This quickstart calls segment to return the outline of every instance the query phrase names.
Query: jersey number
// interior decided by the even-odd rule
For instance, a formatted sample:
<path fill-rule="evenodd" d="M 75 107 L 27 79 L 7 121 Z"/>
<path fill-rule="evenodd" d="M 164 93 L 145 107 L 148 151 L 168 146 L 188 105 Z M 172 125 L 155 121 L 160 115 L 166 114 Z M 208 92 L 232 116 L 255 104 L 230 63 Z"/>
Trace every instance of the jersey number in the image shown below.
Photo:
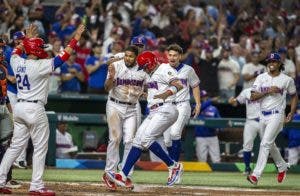
<path fill-rule="evenodd" d="M 23 90 L 25 88 L 27 88 L 27 90 L 30 90 L 30 85 L 27 74 L 26 73 L 22 79 L 22 76 L 18 74 L 16 74 L 16 78 L 18 85 L 17 84 L 18 88 L 18 89 Z"/>

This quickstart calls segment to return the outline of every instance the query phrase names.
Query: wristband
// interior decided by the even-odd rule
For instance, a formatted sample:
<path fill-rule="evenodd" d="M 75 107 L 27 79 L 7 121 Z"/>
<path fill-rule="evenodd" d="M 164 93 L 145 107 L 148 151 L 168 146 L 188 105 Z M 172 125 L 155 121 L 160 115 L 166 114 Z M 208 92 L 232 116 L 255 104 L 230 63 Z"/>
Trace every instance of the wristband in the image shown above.
<path fill-rule="evenodd" d="M 22 54 L 22 50 L 20 48 L 16 47 L 13 51 L 12 55 L 16 54 L 17 55 L 21 56 Z"/>
<path fill-rule="evenodd" d="M 65 62 L 67 59 L 68 61 L 68 59 L 70 56 L 69 52 L 68 54 L 64 49 L 59 55 L 59 56 L 61 59 L 61 60 Z"/>
<path fill-rule="evenodd" d="M 68 46 L 72 48 L 73 50 L 77 44 L 78 41 L 76 39 L 72 38 L 69 43 Z"/>
<path fill-rule="evenodd" d="M 172 86 L 168 89 L 173 93 L 171 94 L 175 94 L 179 91 L 178 90 L 176 86 Z"/>

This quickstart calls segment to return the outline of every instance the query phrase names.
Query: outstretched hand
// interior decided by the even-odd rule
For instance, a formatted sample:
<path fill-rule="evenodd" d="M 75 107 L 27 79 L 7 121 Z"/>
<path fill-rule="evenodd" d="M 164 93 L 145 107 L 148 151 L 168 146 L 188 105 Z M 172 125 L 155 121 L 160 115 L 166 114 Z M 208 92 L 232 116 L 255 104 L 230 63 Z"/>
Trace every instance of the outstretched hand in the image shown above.
<path fill-rule="evenodd" d="M 80 39 L 82 34 L 86 29 L 85 25 L 81 24 L 81 26 L 80 24 L 75 33 L 75 34 L 74 38 L 77 40 L 79 40 Z"/>
<path fill-rule="evenodd" d="M 32 24 L 30 24 L 28 28 L 24 31 L 26 31 L 26 37 L 29 38 L 34 38 L 38 37 L 39 33 L 38 35 L 38 27 L 36 25 Z"/>

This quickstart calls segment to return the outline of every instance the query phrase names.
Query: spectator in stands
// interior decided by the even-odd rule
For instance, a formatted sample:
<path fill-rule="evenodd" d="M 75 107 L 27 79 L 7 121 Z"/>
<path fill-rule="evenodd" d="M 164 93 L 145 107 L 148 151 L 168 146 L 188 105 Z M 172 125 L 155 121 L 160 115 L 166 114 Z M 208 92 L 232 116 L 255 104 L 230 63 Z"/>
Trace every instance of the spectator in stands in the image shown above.
<path fill-rule="evenodd" d="M 18 31 L 22 31 L 25 30 L 24 25 L 24 21 L 25 19 L 23 15 L 18 15 L 13 22 L 13 25 L 9 27 L 9 29 L 7 31 L 8 36 L 10 36 L 7 38 L 11 39 L 13 38 L 13 34 Z"/>
<path fill-rule="evenodd" d="M 77 46 L 75 50 L 76 52 L 76 57 L 75 62 L 81 66 L 81 69 L 84 76 L 84 80 L 80 81 L 81 88 L 81 92 L 84 93 L 88 92 L 87 91 L 87 83 L 89 75 L 87 70 L 85 66 L 85 63 L 88 56 L 90 55 L 91 51 L 91 44 L 89 35 L 86 33 L 84 33 L 81 37 Z"/>
<path fill-rule="evenodd" d="M 64 121 L 59 121 L 58 124 L 56 131 L 56 158 L 65 159 L 72 158 L 74 155 L 74 151 L 75 153 L 78 149 L 77 146 L 74 146 L 72 136 L 69 132 L 68 134 L 68 126 L 66 122 Z"/>
<path fill-rule="evenodd" d="M 296 68 L 295 63 L 291 60 L 287 58 L 287 49 L 285 47 L 281 47 L 280 49 L 279 47 L 278 53 L 280 54 L 281 60 L 284 65 L 284 69 L 283 72 L 294 79 L 296 79 Z"/>
<path fill-rule="evenodd" d="M 244 65 L 244 66 L 241 73 L 244 80 L 243 86 L 243 90 L 244 89 L 252 87 L 256 77 L 260 74 L 266 71 L 266 67 L 263 65 L 259 63 L 259 52 L 257 51 L 253 51 L 251 54 L 250 60 L 251 61 Z"/>
<path fill-rule="evenodd" d="M 291 165 L 297 165 L 298 162 L 300 157 L 300 130 L 296 128 L 285 128 L 282 133 L 288 140 L 288 163 Z M 298 106 L 297 112 L 294 116 L 293 120 L 300 120 L 300 109 Z"/>
<path fill-rule="evenodd" d="M 73 52 L 70 57 L 61 67 L 61 79 L 62 83 L 61 86 L 61 92 L 64 93 L 79 93 L 81 92 L 81 88 L 80 83 L 84 81 L 84 76 L 82 72 L 81 67 L 79 64 L 75 63 L 76 53 L 77 52 Z"/>
<path fill-rule="evenodd" d="M 105 93 L 104 86 L 105 81 L 107 73 L 107 65 L 104 60 L 104 59 L 101 54 L 102 53 L 102 49 L 101 45 L 95 43 L 92 47 L 92 55 L 87 58 L 85 65 L 89 75 L 88 84 L 88 93 Z"/>
<path fill-rule="evenodd" d="M 209 153 L 210 158 L 213 163 L 217 163 L 221 161 L 220 154 L 220 150 L 219 141 L 217 135 L 218 129 L 201 126 L 196 126 L 195 129 L 196 150 L 196 154 L 198 161 L 203 162 L 207 162 L 207 157 Z M 220 118 L 220 115 L 218 110 L 215 106 L 211 105 L 211 101 L 208 98 L 207 93 L 205 90 L 201 90 L 201 100 L 203 106 L 205 106 L 201 108 L 201 112 L 199 116 L 198 115 L 198 119 L 202 120 L 206 118 Z"/>
<path fill-rule="evenodd" d="M 231 97 L 235 97 L 235 91 L 238 80 L 239 82 L 240 74 L 240 67 L 238 63 L 230 58 L 231 51 L 231 47 L 228 45 L 224 45 L 221 52 L 222 58 L 218 66 L 218 75 L 220 91 L 220 95 L 221 99 L 227 100 Z"/>
<path fill-rule="evenodd" d="M 195 70 L 197 74 L 201 81 L 201 88 L 206 89 L 207 92 L 209 97 L 215 97 L 219 96 L 219 88 L 218 73 L 218 69 L 219 59 L 213 57 L 213 50 L 212 46 L 208 46 L 204 49 L 205 51 L 205 59 L 200 59 L 198 68 L 194 67 Z M 199 71 L 196 70 L 199 69 Z"/>

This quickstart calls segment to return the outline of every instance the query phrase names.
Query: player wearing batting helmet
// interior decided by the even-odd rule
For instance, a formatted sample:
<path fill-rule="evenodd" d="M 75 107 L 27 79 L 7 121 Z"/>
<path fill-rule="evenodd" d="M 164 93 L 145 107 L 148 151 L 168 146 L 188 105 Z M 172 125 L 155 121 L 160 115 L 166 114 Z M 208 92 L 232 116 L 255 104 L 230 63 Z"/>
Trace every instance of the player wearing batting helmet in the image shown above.
<path fill-rule="evenodd" d="M 5 185 L 7 180 L 6 176 L 11 166 L 16 159 L 27 144 L 29 138 L 31 138 L 34 147 L 32 177 L 29 190 L 29 195 L 41 195 L 54 196 L 55 192 L 46 188 L 42 179 L 45 166 L 45 161 L 48 148 L 49 130 L 49 125 L 44 105 L 47 103 L 49 78 L 53 70 L 63 64 L 70 56 L 85 29 L 85 25 L 80 25 L 76 31 L 74 36 L 71 40 L 66 48 L 58 55 L 53 58 L 47 59 L 47 54 L 44 50 L 45 42 L 41 39 L 35 37 L 37 29 L 34 25 L 31 25 L 27 31 L 27 37 L 23 40 L 23 44 L 18 46 L 15 48 L 11 58 L 11 65 L 16 76 L 18 91 L 17 97 L 18 97 L 17 103 L 14 108 L 14 132 L 11 144 L 10 145 L 5 154 L 0 166 L 0 193 L 12 193 Z M 27 59 L 22 58 L 21 56 L 24 51 L 27 55 Z"/>
<path fill-rule="evenodd" d="M 122 170 L 114 175 L 108 173 L 108 178 L 120 186 L 129 188 L 133 188 L 133 184 L 127 182 L 128 175 L 132 167 L 141 155 L 143 149 L 149 149 L 164 162 L 169 168 L 169 175 L 167 183 L 170 186 L 177 182 L 183 171 L 183 165 L 171 159 L 171 158 L 155 140 L 162 135 L 165 130 L 169 127 L 176 121 L 178 114 L 177 108 L 173 103 L 175 100 L 175 94 L 183 88 L 182 84 L 180 82 L 174 69 L 169 64 L 160 65 L 157 61 L 156 57 L 151 51 L 146 51 L 137 56 L 137 60 L 138 66 L 150 75 L 147 81 L 148 93 L 147 100 L 150 113 L 138 129 L 134 139 L 133 144 L 126 159 L 126 161 L 122 168 Z"/>
<path fill-rule="evenodd" d="M 262 136 L 257 163 L 252 174 L 247 177 L 247 180 L 256 185 L 263 172 L 267 162 L 270 152 L 278 170 L 277 180 L 279 184 L 285 179 L 287 170 L 288 170 L 289 166 L 282 157 L 275 143 L 275 139 L 283 127 L 284 123 L 291 122 L 296 111 L 298 102 L 298 98 L 295 84 L 292 78 L 281 72 L 282 65 L 279 53 L 270 53 L 267 58 L 267 62 L 268 72 L 258 75 L 252 87 L 250 100 L 253 101 L 260 100 L 260 126 L 262 129 Z M 291 97 L 291 109 L 287 116 L 285 115 L 286 99 L 287 94 Z"/>

